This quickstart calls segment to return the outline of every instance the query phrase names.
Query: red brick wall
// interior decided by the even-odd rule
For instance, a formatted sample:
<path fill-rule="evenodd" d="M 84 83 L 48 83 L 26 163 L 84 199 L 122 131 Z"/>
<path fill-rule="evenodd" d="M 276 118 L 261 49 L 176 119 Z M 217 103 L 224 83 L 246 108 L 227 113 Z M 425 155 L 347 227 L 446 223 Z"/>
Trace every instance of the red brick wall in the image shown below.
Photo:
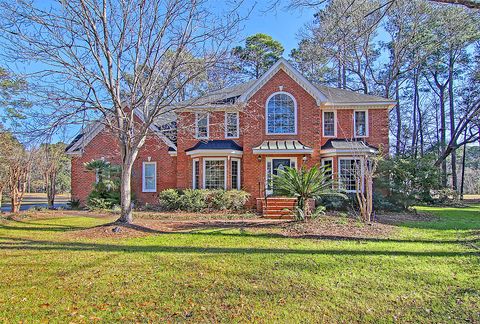
<path fill-rule="evenodd" d="M 168 155 L 168 148 L 164 142 L 155 135 L 149 135 L 144 145 L 140 150 L 132 171 L 132 190 L 138 203 L 156 203 L 158 192 L 168 188 L 176 187 L 175 171 L 176 169 L 176 159 Z M 117 138 L 106 129 L 104 129 L 87 144 L 82 155 L 74 155 L 71 160 L 72 166 L 71 170 L 72 182 L 72 199 L 78 199 L 84 204 L 95 183 L 95 174 L 86 170 L 83 163 L 104 158 L 107 161 L 113 164 L 120 164 L 120 149 Z M 142 193 L 142 170 L 143 162 L 147 161 L 150 156 L 152 162 L 157 161 L 157 193 Z"/>
<path fill-rule="evenodd" d="M 320 147 L 329 139 L 322 137 L 322 107 L 318 107 L 315 99 L 283 71 L 281 70 L 254 94 L 240 116 L 240 138 L 234 139 L 244 150 L 241 165 L 241 179 L 242 187 L 252 194 L 251 207 L 255 205 L 255 199 L 263 194 L 265 179 L 266 158 L 264 154 L 258 162 L 258 155 L 253 154 L 252 149 L 266 140 L 282 140 L 295 139 L 314 149 L 313 155 L 307 157 L 305 164 L 307 168 L 320 163 Z M 177 157 L 168 156 L 166 144 L 155 136 L 150 136 L 141 150 L 134 167 L 132 186 L 138 200 L 142 202 L 156 203 L 157 193 L 141 193 L 142 163 L 151 157 L 151 161 L 157 161 L 157 181 L 158 191 L 168 188 L 192 188 L 192 157 L 186 154 L 185 150 L 194 146 L 199 140 L 195 138 L 195 112 L 181 112 L 177 123 L 178 129 Z M 87 146 L 83 155 L 72 157 L 72 198 L 84 201 L 90 191 L 95 178 L 94 174 L 85 172 L 82 163 L 103 157 L 113 163 L 118 163 L 120 156 L 116 139 L 105 131 L 95 137 Z M 265 104 L 269 96 L 281 90 L 294 96 L 297 103 L 297 135 L 267 135 L 265 128 Z M 388 109 L 368 109 L 369 135 L 365 140 L 370 144 L 375 146 L 384 145 L 384 152 L 388 152 Z M 353 112 L 356 107 L 341 107 L 337 109 L 337 138 L 353 138 Z M 225 111 L 210 112 L 210 139 L 225 139 L 224 126 Z M 296 155 L 298 167 L 303 164 L 303 155 Z M 202 173 L 202 158 L 200 158 L 200 173 Z M 335 171 L 337 166 L 337 159 L 334 159 Z M 230 183 L 230 174 L 228 174 L 228 183 Z"/>

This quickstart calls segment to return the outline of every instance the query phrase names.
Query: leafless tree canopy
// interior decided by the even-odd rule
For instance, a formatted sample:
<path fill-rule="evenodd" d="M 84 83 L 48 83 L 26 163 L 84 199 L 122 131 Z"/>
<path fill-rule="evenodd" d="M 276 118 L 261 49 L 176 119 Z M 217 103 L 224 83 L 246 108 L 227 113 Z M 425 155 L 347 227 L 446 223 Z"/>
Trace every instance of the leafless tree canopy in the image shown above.
<path fill-rule="evenodd" d="M 122 211 L 125 220 L 131 219 L 130 194 L 131 167 L 152 123 L 161 119 L 175 100 L 193 81 L 218 64 L 229 51 L 228 46 L 236 33 L 240 18 L 236 13 L 236 7 L 220 13 L 211 11 L 207 0 L 122 0 L 95 0 L 61 1 L 48 5 L 38 2 L 20 0 L 16 2 L 4 1 L 0 3 L 0 9 L 2 13 L 1 38 L 9 59 L 33 64 L 37 71 L 29 76 L 29 81 L 45 109 L 33 113 L 39 117 L 49 115 L 48 119 L 40 129 L 36 127 L 35 132 L 41 132 L 68 122 L 80 121 L 85 118 L 102 118 L 117 135 L 121 146 L 123 166 L 122 181 Z M 138 113 L 144 120 L 140 123 L 134 113 Z"/>

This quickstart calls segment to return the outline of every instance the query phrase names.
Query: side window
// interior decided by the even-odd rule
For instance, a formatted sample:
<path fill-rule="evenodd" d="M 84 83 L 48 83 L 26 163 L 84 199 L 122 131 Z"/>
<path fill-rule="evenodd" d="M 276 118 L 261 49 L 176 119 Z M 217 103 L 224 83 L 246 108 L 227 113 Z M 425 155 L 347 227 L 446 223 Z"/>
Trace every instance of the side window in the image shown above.
<path fill-rule="evenodd" d="M 192 181 L 193 185 L 193 189 L 200 189 L 200 176 L 199 174 L 200 164 L 198 159 L 194 159 L 196 160 L 193 160 L 193 177 Z"/>
<path fill-rule="evenodd" d="M 156 162 L 145 162 L 143 163 L 142 182 L 142 191 L 145 192 L 156 192 Z"/>
<path fill-rule="evenodd" d="M 333 180 L 333 160 L 330 158 L 326 159 L 322 159 L 322 166 L 324 167 L 325 171 L 325 175 L 331 179 L 332 180 Z M 332 186 L 333 186 L 333 182 L 332 181 Z"/>
<path fill-rule="evenodd" d="M 238 138 L 239 136 L 239 116 L 238 112 L 226 112 L 225 115 L 225 137 L 228 138 Z"/>
<path fill-rule="evenodd" d="M 205 139 L 209 137 L 209 114 L 207 113 L 197 113 L 196 116 L 196 138 L 201 139 Z"/>
<path fill-rule="evenodd" d="M 368 135 L 368 116 L 367 111 L 355 111 L 354 114 L 354 125 L 355 137 L 367 137 Z"/>

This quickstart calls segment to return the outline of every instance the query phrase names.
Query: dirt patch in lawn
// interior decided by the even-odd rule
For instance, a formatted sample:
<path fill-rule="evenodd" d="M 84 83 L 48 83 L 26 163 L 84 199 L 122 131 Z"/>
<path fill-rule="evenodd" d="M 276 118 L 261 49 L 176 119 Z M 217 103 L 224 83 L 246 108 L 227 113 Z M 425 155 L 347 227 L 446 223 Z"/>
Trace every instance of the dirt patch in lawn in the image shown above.
<path fill-rule="evenodd" d="M 383 238 L 388 237 L 398 230 L 398 228 L 389 224 L 376 223 L 366 224 L 356 219 L 346 217 L 332 216 L 322 216 L 316 219 L 303 222 L 295 222 L 287 224 L 283 224 L 282 229 L 282 235 L 290 237 L 296 237 L 318 239 L 326 239 L 379 238 Z"/>
<path fill-rule="evenodd" d="M 211 229 L 244 229 L 248 228 L 253 229 L 275 228 L 290 221 L 278 220 L 273 220 L 259 218 L 255 219 L 242 219 L 228 220 L 224 219 L 214 220 L 193 220 L 171 221 L 151 219 L 136 219 L 133 224 L 129 225 L 108 224 L 95 227 L 70 233 L 76 237 L 91 238 L 114 237 L 119 238 L 140 237 L 155 234 L 180 233 L 185 233 Z"/>

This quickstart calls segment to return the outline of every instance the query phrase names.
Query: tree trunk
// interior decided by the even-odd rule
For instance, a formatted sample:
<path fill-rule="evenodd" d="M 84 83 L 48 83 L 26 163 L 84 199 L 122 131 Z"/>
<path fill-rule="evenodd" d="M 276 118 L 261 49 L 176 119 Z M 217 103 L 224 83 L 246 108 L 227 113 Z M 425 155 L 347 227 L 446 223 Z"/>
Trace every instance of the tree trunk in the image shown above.
<path fill-rule="evenodd" d="M 450 136 L 453 137 L 455 133 L 455 122 L 454 99 L 454 86 L 453 81 L 454 73 L 454 59 L 453 54 L 454 53 L 450 52 L 449 59 L 449 80 L 448 91 L 449 95 L 450 129 Z M 458 187 L 456 159 L 456 150 L 453 150 L 451 154 L 451 161 L 452 183 L 452 189 L 457 191 Z"/>
<path fill-rule="evenodd" d="M 396 115 L 397 130 L 396 131 L 396 156 L 400 155 L 401 151 L 401 135 L 402 129 L 401 131 L 402 126 L 401 113 L 400 100 L 399 89 L 399 85 L 398 78 L 396 81 L 395 94 L 397 102 L 395 109 Z"/>
<path fill-rule="evenodd" d="M 141 144 L 136 148 L 130 148 L 128 144 L 122 144 L 122 163 L 121 184 L 120 188 L 121 196 L 121 215 L 117 222 L 121 223 L 130 224 L 133 219 L 133 206 L 131 198 L 131 180 L 133 165 L 138 153 Z"/>
<path fill-rule="evenodd" d="M 440 103 L 440 140 L 441 156 L 446 149 L 446 125 L 445 106 L 444 93 L 444 89 L 443 87 L 439 89 L 440 95 L 439 94 Z M 441 164 L 441 168 L 442 172 L 441 179 L 442 186 L 445 187 L 447 186 L 447 165 L 446 160 L 443 160 Z"/>
<path fill-rule="evenodd" d="M 49 180 L 47 184 L 47 192 L 48 208 L 50 208 L 50 209 L 54 207 L 54 203 L 56 190 L 56 184 L 55 186 L 56 180 L 56 176 L 55 174 L 51 174 L 49 178 Z"/>
<path fill-rule="evenodd" d="M 414 89 L 413 98 L 413 114 L 412 118 L 413 124 L 412 139 L 411 146 L 412 144 L 412 149 L 414 153 L 414 156 L 417 157 L 418 149 L 417 151 L 418 129 L 417 116 L 418 108 L 418 74 L 416 68 L 414 71 L 413 81 L 414 85 L 413 84 Z"/>
<path fill-rule="evenodd" d="M 464 191 L 465 173 L 465 165 L 466 161 L 467 147 L 466 142 L 463 147 L 462 165 L 461 174 L 460 193 L 460 199 L 463 200 L 464 198 Z"/>

